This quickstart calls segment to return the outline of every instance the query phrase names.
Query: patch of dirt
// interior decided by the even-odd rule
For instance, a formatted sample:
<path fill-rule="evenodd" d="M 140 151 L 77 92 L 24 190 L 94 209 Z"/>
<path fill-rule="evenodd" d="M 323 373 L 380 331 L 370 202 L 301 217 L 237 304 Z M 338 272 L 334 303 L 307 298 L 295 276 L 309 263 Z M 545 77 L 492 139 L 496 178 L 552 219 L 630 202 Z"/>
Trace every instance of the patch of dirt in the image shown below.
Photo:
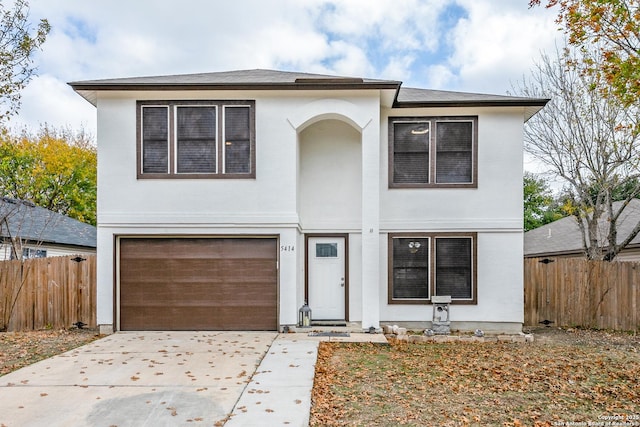
<path fill-rule="evenodd" d="M 7 374 L 28 365 L 55 355 L 60 354 L 93 341 L 100 337 L 97 330 L 91 329 L 54 330 L 19 332 L 0 332 L 0 376 Z"/>

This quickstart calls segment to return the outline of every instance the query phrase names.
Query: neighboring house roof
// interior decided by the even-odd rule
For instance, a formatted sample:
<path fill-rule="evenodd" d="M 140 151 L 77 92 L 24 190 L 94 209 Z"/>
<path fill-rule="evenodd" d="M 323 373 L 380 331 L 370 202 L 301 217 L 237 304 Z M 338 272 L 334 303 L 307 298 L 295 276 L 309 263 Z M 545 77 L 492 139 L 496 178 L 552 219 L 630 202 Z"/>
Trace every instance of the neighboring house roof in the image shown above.
<path fill-rule="evenodd" d="M 532 257 L 583 253 L 583 244 L 580 230 L 575 215 L 561 219 L 524 233 L 524 257 Z M 617 240 L 620 244 L 630 233 L 640 220 L 640 199 L 633 199 L 620 216 L 617 223 L 618 232 Z M 607 245 L 608 226 L 610 222 L 604 217 L 599 219 L 599 241 L 602 246 Z M 626 248 L 632 248 L 640 245 L 640 235 L 637 235 Z M 614 210 L 618 210 L 623 202 L 614 202 Z"/>
<path fill-rule="evenodd" d="M 393 107 L 422 107 L 493 106 L 525 106 L 527 120 L 547 103 L 549 99 L 540 99 L 446 91 L 411 88 L 401 88 L 402 81 L 350 77 L 259 69 L 178 75 L 124 78 L 78 81 L 69 83 L 78 93 L 95 106 L 97 99 L 97 91 L 122 90 L 170 90 L 178 88 L 182 90 L 211 90 L 215 89 L 238 90 L 313 90 L 358 89 L 385 89 L 393 91 L 394 97 L 392 101 Z"/>
<path fill-rule="evenodd" d="M 88 247 L 96 248 L 96 227 L 35 205 L 30 202 L 3 197 L 0 200 L 0 237 L 18 237 L 25 240 L 47 243 Z M 7 223 L 9 228 L 7 231 Z"/>

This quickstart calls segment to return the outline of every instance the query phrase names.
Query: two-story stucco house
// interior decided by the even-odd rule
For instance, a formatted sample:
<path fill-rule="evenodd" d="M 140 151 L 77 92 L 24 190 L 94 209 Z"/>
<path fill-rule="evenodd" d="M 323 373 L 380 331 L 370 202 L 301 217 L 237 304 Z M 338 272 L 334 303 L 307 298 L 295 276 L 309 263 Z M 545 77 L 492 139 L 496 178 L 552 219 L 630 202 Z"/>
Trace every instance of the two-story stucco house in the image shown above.
<path fill-rule="evenodd" d="M 275 330 L 298 324 L 299 308 L 308 300 L 314 321 L 354 322 L 366 330 L 386 322 L 426 328 L 432 318 L 431 296 L 450 295 L 452 328 L 519 332 L 523 321 L 523 254 L 522 147 L 524 122 L 544 106 L 547 100 L 403 88 L 401 82 L 264 70 L 250 70 L 212 73 L 72 82 L 71 86 L 97 108 L 98 138 L 98 322 L 104 330 Z"/>

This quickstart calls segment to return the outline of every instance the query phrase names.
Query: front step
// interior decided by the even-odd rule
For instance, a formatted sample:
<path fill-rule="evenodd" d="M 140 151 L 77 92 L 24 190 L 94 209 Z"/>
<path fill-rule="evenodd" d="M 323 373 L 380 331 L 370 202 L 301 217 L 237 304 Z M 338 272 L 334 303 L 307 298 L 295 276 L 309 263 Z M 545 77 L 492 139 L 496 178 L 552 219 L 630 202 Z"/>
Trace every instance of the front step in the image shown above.
<path fill-rule="evenodd" d="M 347 325 L 346 321 L 342 320 L 312 320 L 311 322 L 311 326 L 315 326 L 326 327 L 330 326 L 341 327 L 346 327 Z"/>

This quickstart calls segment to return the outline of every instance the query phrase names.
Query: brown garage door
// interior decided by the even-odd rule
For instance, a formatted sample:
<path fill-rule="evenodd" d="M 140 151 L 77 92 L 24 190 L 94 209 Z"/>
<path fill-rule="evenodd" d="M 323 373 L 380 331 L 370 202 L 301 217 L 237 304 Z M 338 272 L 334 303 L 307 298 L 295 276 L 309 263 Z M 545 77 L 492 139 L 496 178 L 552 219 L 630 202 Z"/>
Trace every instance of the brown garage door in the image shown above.
<path fill-rule="evenodd" d="M 120 330 L 277 330 L 277 240 L 270 238 L 122 238 L 120 242 Z"/>

